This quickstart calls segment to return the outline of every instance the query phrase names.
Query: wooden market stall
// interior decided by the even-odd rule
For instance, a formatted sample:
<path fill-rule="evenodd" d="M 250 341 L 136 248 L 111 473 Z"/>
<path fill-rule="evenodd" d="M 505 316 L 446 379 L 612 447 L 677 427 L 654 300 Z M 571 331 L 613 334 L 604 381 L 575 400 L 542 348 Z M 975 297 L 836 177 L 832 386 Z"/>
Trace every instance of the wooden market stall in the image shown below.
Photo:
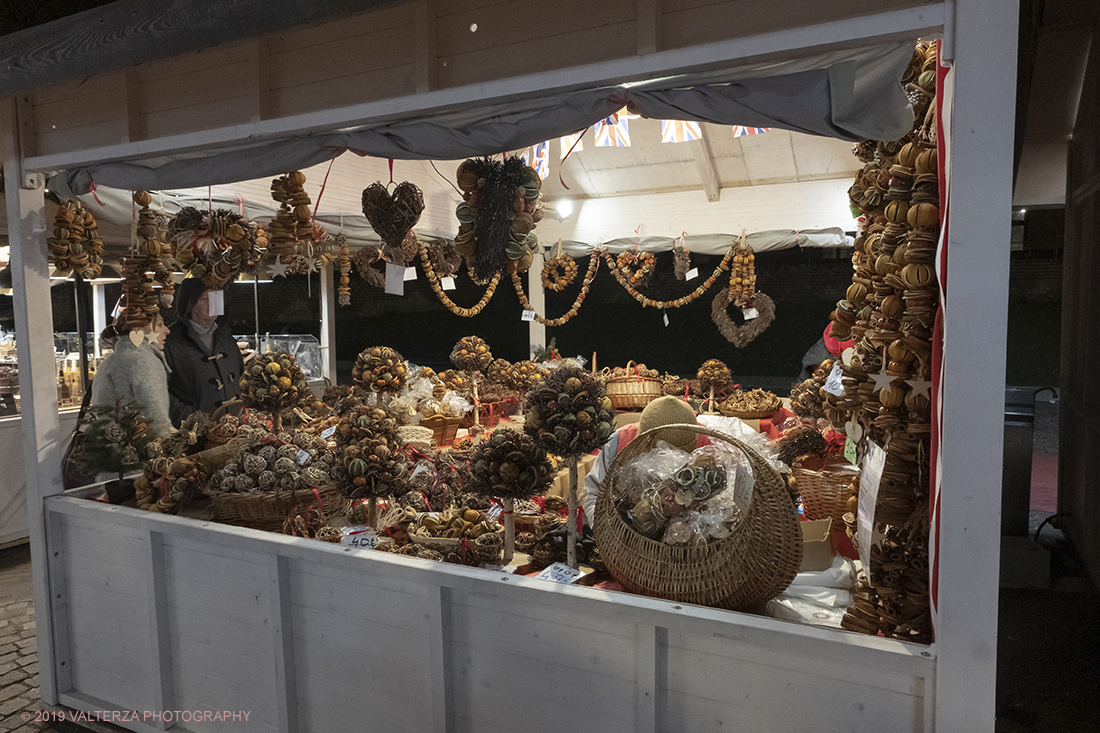
<path fill-rule="evenodd" d="M 82 709 L 139 711 L 118 724 L 131 730 L 230 730 L 239 726 L 213 717 L 212 710 L 250 712 L 257 728 L 285 731 L 390 724 L 421 730 L 680 730 L 993 730 L 1001 443 L 1017 14 L 993 0 L 791 3 L 780 13 L 762 1 L 703 4 L 682 0 L 543 5 L 523 0 L 488 7 L 466 0 L 398 3 L 334 21 L 40 88 L 10 89 L 2 123 L 14 286 L 43 701 Z M 945 297 L 932 574 L 936 644 L 924 646 L 621 594 L 612 594 L 414 560 L 94 503 L 59 494 L 62 441 L 54 393 L 52 344 L 35 335 L 51 331 L 42 190 L 47 172 L 78 172 L 71 181 L 131 188 L 148 187 L 152 161 L 176 160 L 187 178 L 213 156 L 286 141 L 310 144 L 328 134 L 499 105 L 517 105 L 609 84 L 783 62 L 808 70 L 824 55 L 942 32 L 950 138 L 945 141 L 950 209 L 941 266 L 958 285 Z"/>

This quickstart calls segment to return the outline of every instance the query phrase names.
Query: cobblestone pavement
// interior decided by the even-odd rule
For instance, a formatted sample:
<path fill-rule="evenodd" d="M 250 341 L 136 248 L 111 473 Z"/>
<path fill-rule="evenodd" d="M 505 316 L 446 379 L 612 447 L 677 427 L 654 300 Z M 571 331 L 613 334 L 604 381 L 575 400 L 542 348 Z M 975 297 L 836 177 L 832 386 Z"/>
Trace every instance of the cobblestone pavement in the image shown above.
<path fill-rule="evenodd" d="M 32 595 L 31 567 L 29 546 L 24 544 L 0 550 L 0 733 L 28 733 L 40 731 L 56 731 L 60 733 L 84 732 L 88 729 L 70 721 L 48 723 L 35 720 L 43 717 L 41 711 L 72 716 L 73 710 L 44 706 L 39 698 L 39 668 L 37 655 L 36 626 Z"/>

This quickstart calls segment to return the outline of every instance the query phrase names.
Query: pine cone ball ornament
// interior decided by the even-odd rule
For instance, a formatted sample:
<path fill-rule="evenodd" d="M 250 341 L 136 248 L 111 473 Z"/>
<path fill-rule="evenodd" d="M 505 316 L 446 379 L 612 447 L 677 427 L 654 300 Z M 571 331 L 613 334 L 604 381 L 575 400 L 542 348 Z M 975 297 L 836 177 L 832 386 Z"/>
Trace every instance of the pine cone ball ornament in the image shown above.
<path fill-rule="evenodd" d="M 613 430 L 614 410 L 601 384 L 588 372 L 578 367 L 562 367 L 552 371 L 542 383 L 527 393 L 524 401 L 525 431 L 549 451 L 560 456 L 574 456 L 592 452 L 605 443 Z"/>
<path fill-rule="evenodd" d="M 276 412 L 298 406 L 309 393 L 308 383 L 303 372 L 297 365 L 293 356 L 285 353 L 275 352 L 258 355 L 247 368 L 240 382 L 240 397 L 249 409 Z"/>
<path fill-rule="evenodd" d="M 717 359 L 709 359 L 702 364 L 697 373 L 697 378 L 703 388 L 709 390 L 712 386 L 716 389 L 720 389 L 729 385 L 731 381 L 732 377 L 730 370 L 723 362 Z"/>
<path fill-rule="evenodd" d="M 489 348 L 484 340 L 476 336 L 468 336 L 460 339 L 455 345 L 450 355 L 450 359 L 456 368 L 468 371 L 486 371 L 493 362 L 493 357 Z"/>
<path fill-rule="evenodd" d="M 539 494 L 546 490 L 552 480 L 554 472 L 545 449 L 532 437 L 512 429 L 502 429 L 493 432 L 488 439 L 479 444 L 471 460 L 474 479 L 472 487 L 475 492 L 503 498 L 523 499 Z"/>
<path fill-rule="evenodd" d="M 363 350 L 359 355 L 352 371 L 352 377 L 355 382 L 374 392 L 398 393 L 407 381 L 407 368 L 404 358 L 394 349 L 384 346 L 374 346 Z"/>

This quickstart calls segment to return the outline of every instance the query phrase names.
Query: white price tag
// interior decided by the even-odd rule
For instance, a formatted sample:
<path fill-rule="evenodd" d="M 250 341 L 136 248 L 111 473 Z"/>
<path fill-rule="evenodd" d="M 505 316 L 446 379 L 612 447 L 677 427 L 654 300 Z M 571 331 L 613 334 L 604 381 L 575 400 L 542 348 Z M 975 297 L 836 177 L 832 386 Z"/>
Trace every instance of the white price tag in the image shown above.
<path fill-rule="evenodd" d="M 753 308 L 746 308 L 742 310 L 743 316 L 746 321 L 754 319 L 758 317 L 759 313 L 757 309 Z"/>
<path fill-rule="evenodd" d="M 422 473 L 427 473 L 432 471 L 425 463 L 419 463 L 409 478 L 410 482 Z"/>
<path fill-rule="evenodd" d="M 373 549 L 377 546 L 379 538 L 377 533 L 372 527 L 361 526 L 356 526 L 342 527 L 342 546 L 353 547 L 364 549 Z"/>
<path fill-rule="evenodd" d="M 698 277 L 698 268 L 692 268 L 686 273 L 685 277 L 685 281 L 690 281 Z"/>
<path fill-rule="evenodd" d="M 669 327 L 669 319 L 668 317 L 667 312 L 663 314 L 663 323 L 665 327 Z"/>
<path fill-rule="evenodd" d="M 536 312 L 532 310 L 524 310 L 522 313 L 521 320 L 525 322 L 529 322 L 534 321 L 536 316 Z"/>
<path fill-rule="evenodd" d="M 868 440 L 866 451 L 861 468 L 858 504 L 858 515 L 857 534 L 860 558 L 869 579 L 871 578 L 871 567 L 869 562 L 870 548 L 875 542 L 874 517 L 878 491 L 886 456 L 885 451 L 872 441 Z"/>
<path fill-rule="evenodd" d="M 441 286 L 443 290 L 447 291 L 456 289 L 455 280 L 453 277 L 444 277 L 440 278 Z"/>
<path fill-rule="evenodd" d="M 403 281 L 413 281 L 417 279 L 417 275 L 415 267 L 405 267 L 403 275 Z"/>
<path fill-rule="evenodd" d="M 403 296 L 404 276 L 404 267 L 398 266 L 391 263 L 386 263 L 385 289 L 385 293 L 394 295 Z"/>
<path fill-rule="evenodd" d="M 581 575 L 581 571 L 573 569 L 562 563 L 554 563 L 546 568 L 536 576 L 536 578 L 564 584 L 571 584 Z"/>
<path fill-rule="evenodd" d="M 823 388 L 828 393 L 838 396 L 844 396 L 844 389 L 842 383 L 841 363 L 837 362 L 834 366 Z"/>
<path fill-rule="evenodd" d="M 210 316 L 220 316 L 224 314 L 224 291 L 220 290 L 207 290 L 209 308 L 208 312 Z"/>
<path fill-rule="evenodd" d="M 309 453 L 303 449 L 299 449 L 296 457 L 298 465 L 303 465 L 312 458 Z"/>
<path fill-rule="evenodd" d="M 327 439 L 333 436 L 336 431 L 337 426 L 333 425 L 321 432 L 320 437 L 323 439 Z"/>

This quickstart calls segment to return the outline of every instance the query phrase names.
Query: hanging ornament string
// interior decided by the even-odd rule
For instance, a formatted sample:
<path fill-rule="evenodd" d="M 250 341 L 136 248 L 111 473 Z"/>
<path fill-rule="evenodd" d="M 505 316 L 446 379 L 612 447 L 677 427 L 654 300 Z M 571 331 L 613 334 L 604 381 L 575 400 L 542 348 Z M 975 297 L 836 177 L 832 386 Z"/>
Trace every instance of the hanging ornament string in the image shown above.
<path fill-rule="evenodd" d="M 394 169 L 394 159 L 388 159 L 388 165 L 389 169 L 390 179 L 389 183 L 392 184 L 394 183 L 393 171 Z"/>
<path fill-rule="evenodd" d="M 732 248 L 726 254 L 714 271 L 707 280 L 687 296 L 669 301 L 655 301 L 637 291 L 617 265 L 615 258 L 607 252 L 603 251 L 603 256 L 616 279 L 623 288 L 637 301 L 645 307 L 668 308 L 677 308 L 691 303 L 703 295 L 714 283 L 723 272 L 728 270 L 733 254 Z"/>
<path fill-rule="evenodd" d="M 319 208 L 320 202 L 326 187 L 328 178 L 334 163 L 336 155 L 330 161 L 329 165 L 320 188 L 318 194 L 310 219 L 311 233 L 314 241 L 320 241 L 322 234 L 317 231 L 316 219 Z M 391 171 L 392 169 L 392 160 L 391 162 Z"/>
<path fill-rule="evenodd" d="M 565 324 L 575 316 L 583 303 L 598 270 L 601 252 L 597 250 L 593 250 L 587 270 L 577 297 L 570 309 L 560 317 L 553 319 L 547 319 L 536 313 L 535 320 L 543 325 L 552 327 Z M 512 272 L 511 276 L 518 298 L 525 311 L 535 311 L 523 289 L 521 278 L 517 272 Z"/>
<path fill-rule="evenodd" d="M 438 276 L 435 272 L 426 246 L 423 242 L 419 242 L 419 253 L 424 270 L 428 277 L 432 290 L 443 305 L 453 313 L 462 317 L 472 317 L 478 315 L 493 297 L 501 276 L 501 272 L 496 272 L 487 284 L 487 289 L 477 304 L 469 309 L 457 306 L 444 292 Z"/>
<path fill-rule="evenodd" d="M 105 206 L 105 204 L 101 201 L 97 195 L 97 186 L 89 174 L 90 188 L 90 192 L 96 202 L 101 206 Z"/>

